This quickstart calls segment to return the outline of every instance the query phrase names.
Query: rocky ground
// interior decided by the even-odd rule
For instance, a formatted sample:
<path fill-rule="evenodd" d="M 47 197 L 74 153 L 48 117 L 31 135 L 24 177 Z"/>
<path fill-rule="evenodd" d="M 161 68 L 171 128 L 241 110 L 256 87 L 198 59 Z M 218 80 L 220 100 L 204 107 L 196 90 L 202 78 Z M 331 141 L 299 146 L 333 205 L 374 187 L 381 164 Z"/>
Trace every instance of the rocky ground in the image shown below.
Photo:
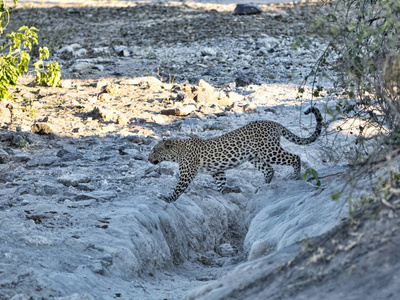
<path fill-rule="evenodd" d="M 311 18 L 322 11 L 314 2 L 261 5 L 262 13 L 254 15 L 234 15 L 235 4 L 175 3 L 141 3 L 116 1 L 68 2 L 19 1 L 19 8 L 13 12 L 10 29 L 25 25 L 38 27 L 41 44 L 49 46 L 53 57 L 62 67 L 61 87 L 52 88 L 35 85 L 32 75 L 22 77 L 13 93 L 13 100 L 1 101 L 0 163 L 0 241 L 0 299 L 110 299 L 114 298 L 131 299 L 245 299 L 249 298 L 292 299 L 338 297 L 377 299 L 379 289 L 387 299 L 398 292 L 398 266 L 395 251 L 398 247 L 398 212 L 377 206 L 377 222 L 370 217 L 358 227 L 341 223 L 348 217 L 347 196 L 357 197 L 370 192 L 371 179 L 361 176 L 358 187 L 346 188 L 347 152 L 352 153 L 353 136 L 335 133 L 333 123 L 326 126 L 326 133 L 315 143 L 304 148 L 283 141 L 284 148 L 301 156 L 304 168 L 311 167 L 317 170 L 323 180 L 323 189 L 318 191 L 304 181 L 284 180 L 290 169 L 278 166 L 274 182 L 264 186 L 262 176 L 246 165 L 229 173 L 228 183 L 241 186 L 243 193 L 220 195 L 210 177 L 199 175 L 185 194 L 177 202 L 167 205 L 158 198 L 158 194 L 167 194 L 174 187 L 178 173 L 175 164 L 150 165 L 146 158 L 156 141 L 164 137 L 214 137 L 254 120 L 267 119 L 279 122 L 298 134 L 307 136 L 315 123 L 300 113 L 307 104 L 331 105 L 331 99 L 298 99 L 297 88 L 324 48 L 324 40 L 315 37 L 306 45 L 295 50 L 293 46 L 300 34 L 311 35 Z M 344 187 L 343 197 L 334 203 L 330 195 Z M 367 277 L 372 272 L 377 272 L 377 277 Z M 324 234 L 339 224 L 337 230 Z M 340 285 L 347 287 L 338 291 Z"/>

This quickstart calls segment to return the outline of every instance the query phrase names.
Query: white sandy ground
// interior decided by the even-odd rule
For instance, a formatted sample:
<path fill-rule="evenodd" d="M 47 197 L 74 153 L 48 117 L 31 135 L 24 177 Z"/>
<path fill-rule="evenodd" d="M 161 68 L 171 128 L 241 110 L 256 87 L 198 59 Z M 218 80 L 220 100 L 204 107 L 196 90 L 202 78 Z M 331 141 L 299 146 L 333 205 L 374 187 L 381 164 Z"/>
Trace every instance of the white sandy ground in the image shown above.
<path fill-rule="evenodd" d="M 235 287 L 224 283 L 224 279 L 213 284 L 214 280 L 224 275 L 246 277 L 242 270 L 242 264 L 255 268 L 267 260 L 274 264 L 295 255 L 302 240 L 323 234 L 348 216 L 347 200 L 331 201 L 331 194 L 341 189 L 346 184 L 345 167 L 329 158 L 323 151 L 325 145 L 334 139 L 338 149 L 349 142 L 346 135 L 332 136 L 326 135 L 311 145 L 302 147 L 283 141 L 284 148 L 301 156 L 304 168 L 311 167 L 319 171 L 324 189 L 318 190 L 301 180 L 284 180 L 291 170 L 285 167 L 277 167 L 275 177 L 271 184 L 263 184 L 263 177 L 248 164 L 228 173 L 228 183 L 242 187 L 243 193 L 223 195 L 217 191 L 211 177 L 199 175 L 187 191 L 175 203 L 167 204 L 157 198 L 157 194 L 170 192 L 176 183 L 177 169 L 173 163 L 164 163 L 159 166 L 151 166 L 146 159 L 152 145 L 137 147 L 126 137 L 108 136 L 101 138 L 88 137 L 81 140 L 65 139 L 49 141 L 47 147 L 25 165 L 20 165 L 6 175 L 6 179 L 0 185 L 3 194 L 0 215 L 1 294 L 3 298 L 20 299 L 37 298 L 52 299 L 112 299 L 119 296 L 123 299 L 184 299 L 188 294 L 190 299 L 224 299 L 224 291 Z M 294 85 L 262 85 L 252 87 L 255 91 L 250 101 L 258 106 L 258 113 L 223 117 L 216 119 L 203 118 L 202 122 L 222 125 L 223 130 L 199 131 L 198 136 L 219 135 L 252 120 L 267 119 L 278 121 L 299 134 L 300 115 L 305 127 L 314 127 L 315 121 L 299 114 L 299 100 L 295 100 L 296 90 Z M 69 162 L 55 155 L 60 147 L 72 153 L 80 155 L 79 159 Z M 125 157 L 117 153 L 121 145 L 131 147 Z M 274 99 L 265 104 L 265 93 Z M 276 113 L 264 110 L 272 107 Z"/>
<path fill-rule="evenodd" d="M 318 171 L 324 188 L 317 190 L 303 180 L 285 180 L 291 168 L 277 167 L 275 177 L 270 185 L 264 184 L 262 175 L 246 164 L 239 169 L 228 172 L 228 184 L 241 186 L 242 193 L 223 195 L 217 191 L 211 177 L 199 175 L 184 194 L 175 203 L 165 204 L 156 195 L 169 193 L 177 181 L 177 166 L 171 163 L 152 166 L 146 159 L 154 142 L 148 145 L 137 145 L 130 140 L 134 133 L 125 137 L 114 135 L 79 139 L 63 138 L 41 142 L 42 150 L 25 163 L 15 164 L 11 163 L 1 166 L 0 199 L 0 298 L 7 299 L 143 299 L 224 299 L 224 295 L 242 281 L 252 280 L 246 276 L 247 270 L 264 271 L 266 266 L 274 267 L 297 254 L 302 240 L 321 235 L 338 224 L 348 216 L 347 197 L 351 192 L 354 200 L 369 189 L 351 189 L 347 186 L 345 157 L 337 156 L 338 150 L 353 151 L 349 144 L 354 137 L 341 133 L 337 135 L 323 135 L 310 146 L 298 146 L 282 140 L 283 148 L 301 156 L 304 169 L 310 167 Z M 217 118 L 211 116 L 200 119 L 198 124 L 186 123 L 201 137 L 210 137 L 222 134 L 254 120 L 267 119 L 279 122 L 298 134 L 306 136 L 310 133 L 299 126 L 312 130 L 315 123 L 312 116 L 305 117 L 301 112 L 309 102 L 303 103 L 297 99 L 297 86 L 290 84 L 266 84 L 247 88 L 245 101 L 258 107 L 256 113 L 234 114 Z M 187 137 L 186 130 L 165 127 L 171 136 Z M 333 201 L 330 196 L 344 187 L 344 192 L 340 200 Z M 63 148 L 72 158 L 60 157 L 56 155 Z M 327 99 L 313 101 L 321 110 Z M 16 150 L 15 155 L 24 161 L 24 150 Z M 126 155 L 119 155 L 120 146 L 127 146 Z M 369 178 L 360 181 L 361 186 L 370 186 Z M 215 130 L 202 130 L 214 126 Z"/>

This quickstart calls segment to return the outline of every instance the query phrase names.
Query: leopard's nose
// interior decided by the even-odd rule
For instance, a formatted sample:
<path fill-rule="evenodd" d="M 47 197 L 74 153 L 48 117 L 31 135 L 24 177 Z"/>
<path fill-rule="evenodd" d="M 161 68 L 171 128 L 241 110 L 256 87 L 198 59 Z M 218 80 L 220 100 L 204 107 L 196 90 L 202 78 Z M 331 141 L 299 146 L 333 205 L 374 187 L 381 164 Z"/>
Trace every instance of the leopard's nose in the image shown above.
<path fill-rule="evenodd" d="M 151 157 L 148 158 L 149 162 L 151 162 L 152 164 L 156 164 L 155 165 L 159 163 L 159 161 L 158 160 Z"/>

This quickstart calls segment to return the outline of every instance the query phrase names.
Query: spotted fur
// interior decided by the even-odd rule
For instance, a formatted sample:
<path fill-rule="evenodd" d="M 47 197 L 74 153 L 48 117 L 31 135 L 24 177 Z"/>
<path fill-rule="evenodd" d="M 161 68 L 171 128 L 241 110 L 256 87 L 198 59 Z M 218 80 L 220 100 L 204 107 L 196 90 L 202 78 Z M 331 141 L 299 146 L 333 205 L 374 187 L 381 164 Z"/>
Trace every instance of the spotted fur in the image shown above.
<path fill-rule="evenodd" d="M 227 186 L 226 181 L 225 171 L 235 167 L 247 161 L 251 162 L 256 168 L 264 174 L 266 184 L 270 183 L 274 174 L 274 170 L 270 164 L 289 165 L 295 169 L 291 178 L 300 179 L 301 164 L 299 156 L 288 152 L 281 148 L 280 141 L 281 136 L 298 145 L 306 145 L 315 141 L 321 133 L 322 125 L 322 116 L 317 108 L 311 107 L 305 111 L 305 114 L 314 113 L 317 123 L 315 131 L 308 138 L 302 138 L 294 134 L 278 123 L 271 121 L 255 121 L 233 131 L 218 137 L 210 139 L 191 138 L 186 140 L 174 139 L 164 140 L 158 143 L 152 150 L 148 160 L 155 165 L 162 161 L 171 161 L 179 163 L 180 176 L 176 187 L 171 195 L 161 197 L 167 202 L 173 202 L 183 193 L 198 172 L 212 175 L 219 190 L 223 193 L 240 192 L 240 188 Z"/>

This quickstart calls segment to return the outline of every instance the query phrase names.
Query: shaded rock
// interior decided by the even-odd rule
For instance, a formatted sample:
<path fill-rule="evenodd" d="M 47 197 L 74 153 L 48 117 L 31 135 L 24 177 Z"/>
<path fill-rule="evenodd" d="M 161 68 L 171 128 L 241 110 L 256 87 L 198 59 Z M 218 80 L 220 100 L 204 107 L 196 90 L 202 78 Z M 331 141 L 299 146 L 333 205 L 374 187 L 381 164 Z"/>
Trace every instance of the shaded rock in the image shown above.
<path fill-rule="evenodd" d="M 37 123 L 31 126 L 31 131 L 34 133 L 41 135 L 46 135 L 52 133 L 53 131 L 49 125 L 45 123 Z"/>
<path fill-rule="evenodd" d="M 41 156 L 43 157 L 35 157 L 28 161 L 26 165 L 28 167 L 46 166 L 52 165 L 58 158 L 57 159 L 54 157 L 45 157 Z"/>
<path fill-rule="evenodd" d="M 136 149 L 128 146 L 123 146 L 118 149 L 120 155 L 130 155 L 132 156 L 137 155 L 139 154 L 139 150 Z"/>
<path fill-rule="evenodd" d="M 237 4 L 235 9 L 233 13 L 235 15 L 249 15 L 258 14 L 262 13 L 262 9 L 258 6 L 254 4 Z"/>
<path fill-rule="evenodd" d="M 166 109 L 161 111 L 161 114 L 166 115 L 181 116 L 185 116 L 195 111 L 196 109 L 197 108 L 193 105 L 187 105 L 178 108 Z"/>
<path fill-rule="evenodd" d="M 11 144 L 17 147 L 22 148 L 27 144 L 27 140 L 24 139 L 21 135 L 17 134 L 12 134 L 10 138 L 10 140 Z"/>
<path fill-rule="evenodd" d="M 31 157 L 25 154 L 19 154 L 14 156 L 13 161 L 18 162 L 24 163 L 28 162 L 31 158 Z"/>
<path fill-rule="evenodd" d="M 128 141 L 132 143 L 134 143 L 140 145 L 145 144 L 143 145 L 148 145 L 152 143 L 152 139 L 147 138 L 143 136 L 135 136 L 137 135 L 128 137 Z"/>
<path fill-rule="evenodd" d="M 251 77 L 247 74 L 243 73 L 239 73 L 236 79 L 235 80 L 236 86 L 245 86 L 250 85 L 253 81 Z"/>
<path fill-rule="evenodd" d="M 8 153 L 7 152 L 0 148 L 0 164 L 4 164 L 10 161 L 10 157 Z"/>

